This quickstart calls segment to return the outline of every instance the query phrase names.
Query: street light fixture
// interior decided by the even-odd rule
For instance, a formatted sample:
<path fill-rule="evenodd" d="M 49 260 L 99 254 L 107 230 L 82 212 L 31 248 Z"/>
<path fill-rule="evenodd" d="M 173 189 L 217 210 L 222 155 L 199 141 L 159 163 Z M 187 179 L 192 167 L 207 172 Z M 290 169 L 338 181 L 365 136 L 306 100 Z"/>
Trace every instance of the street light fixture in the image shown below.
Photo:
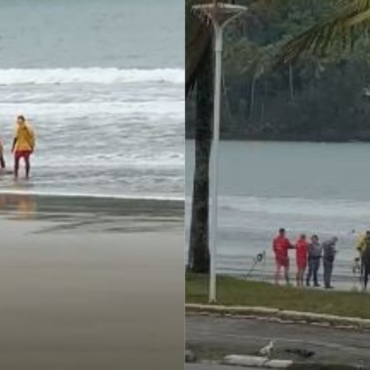
<path fill-rule="evenodd" d="M 247 7 L 217 2 L 218 1 L 208 4 L 202 4 L 193 6 L 193 10 L 201 16 L 212 22 L 214 29 L 215 74 L 214 81 L 214 115 L 213 140 L 211 154 L 210 185 L 211 183 L 210 196 L 211 200 L 210 205 L 210 222 L 209 226 L 210 242 L 210 271 L 209 294 L 209 302 L 216 302 L 216 263 L 215 265 L 218 221 L 218 166 L 220 126 L 221 87 L 222 63 L 223 39 L 223 32 L 227 25 L 228 25 L 247 10 Z"/>

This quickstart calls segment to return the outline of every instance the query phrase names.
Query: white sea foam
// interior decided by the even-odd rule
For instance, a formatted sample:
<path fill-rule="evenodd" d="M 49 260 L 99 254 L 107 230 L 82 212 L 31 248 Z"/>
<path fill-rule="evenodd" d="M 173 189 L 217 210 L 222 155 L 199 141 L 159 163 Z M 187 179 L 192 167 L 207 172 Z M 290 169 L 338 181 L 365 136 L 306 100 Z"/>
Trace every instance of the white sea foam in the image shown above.
<path fill-rule="evenodd" d="M 366 201 L 361 201 L 334 199 L 311 199 L 288 197 L 273 197 L 233 196 L 222 196 L 220 202 L 220 206 L 227 212 L 245 213 L 252 214 L 277 215 L 299 217 L 303 215 L 306 217 L 313 217 L 343 219 L 354 218 L 370 218 L 370 202 Z"/>
<path fill-rule="evenodd" d="M 0 70 L 0 136 L 6 148 L 5 155 L 8 166 L 12 165 L 9 147 L 12 141 L 15 116 L 23 113 L 31 122 L 37 132 L 37 150 L 33 159 L 32 188 L 24 185 L 18 190 L 26 192 L 64 193 L 106 195 L 116 194 L 124 196 L 137 194 L 138 198 L 156 196 L 171 197 L 183 194 L 183 182 L 184 154 L 182 129 L 185 116 L 183 90 L 184 71 L 180 69 L 127 70 L 112 68 L 74 68 L 70 69 L 26 69 Z M 13 192 L 14 186 L 11 176 L 0 178 L 0 190 Z"/>
<path fill-rule="evenodd" d="M 133 116 L 138 117 L 145 116 L 149 117 L 158 116 L 172 117 L 180 119 L 184 119 L 184 105 L 183 101 L 151 101 L 149 102 L 102 102 L 96 103 L 92 102 L 74 103 L 41 103 L 37 104 L 31 103 L 23 103 L 19 104 L 13 103 L 0 103 L 0 115 L 7 119 L 23 112 L 32 118 L 36 117 L 49 116 L 76 117 L 90 116 L 94 114 L 123 115 L 126 117 Z"/>
<path fill-rule="evenodd" d="M 140 83 L 159 83 L 184 84 L 185 74 L 184 69 L 154 69 L 150 70 L 138 69 L 97 68 L 71 68 L 63 69 L 59 68 L 53 69 L 0 69 L 0 85 L 35 84 L 83 84 L 87 83 L 96 84 L 117 84 Z"/>

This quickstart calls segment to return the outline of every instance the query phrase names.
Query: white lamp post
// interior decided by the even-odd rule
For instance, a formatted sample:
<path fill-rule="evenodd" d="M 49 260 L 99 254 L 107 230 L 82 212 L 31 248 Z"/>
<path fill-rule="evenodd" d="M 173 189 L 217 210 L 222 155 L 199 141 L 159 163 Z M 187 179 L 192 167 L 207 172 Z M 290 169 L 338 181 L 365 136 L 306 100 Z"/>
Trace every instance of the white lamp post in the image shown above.
<path fill-rule="evenodd" d="M 193 6 L 193 10 L 206 17 L 212 22 L 214 29 L 215 74 L 214 79 L 214 115 L 213 140 L 211 154 L 210 182 L 211 186 L 210 191 L 210 225 L 209 229 L 210 241 L 210 271 L 209 294 L 209 300 L 211 303 L 216 301 L 216 263 L 215 265 L 218 219 L 218 157 L 219 151 L 218 147 L 220 132 L 220 117 L 221 95 L 222 59 L 223 43 L 223 32 L 227 25 L 247 10 L 247 7 L 223 3 L 215 1 L 214 3 L 197 5 Z"/>

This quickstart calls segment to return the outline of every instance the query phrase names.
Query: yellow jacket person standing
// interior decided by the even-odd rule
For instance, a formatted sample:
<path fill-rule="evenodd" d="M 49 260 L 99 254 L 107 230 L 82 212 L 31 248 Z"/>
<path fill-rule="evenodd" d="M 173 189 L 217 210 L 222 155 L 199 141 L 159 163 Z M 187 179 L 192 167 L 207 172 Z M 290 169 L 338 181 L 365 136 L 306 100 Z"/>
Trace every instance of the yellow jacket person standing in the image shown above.
<path fill-rule="evenodd" d="M 359 253 L 360 257 L 361 265 L 361 278 L 364 274 L 364 266 L 363 255 L 368 245 L 368 241 L 370 237 L 370 231 L 366 231 L 366 233 L 361 235 L 357 238 L 356 248 Z"/>
<path fill-rule="evenodd" d="M 358 236 L 356 242 L 356 248 L 357 250 L 360 254 L 360 256 L 366 247 L 366 234 L 362 234 Z"/>
<path fill-rule="evenodd" d="M 23 158 L 25 162 L 26 178 L 29 178 L 30 170 L 31 167 L 30 162 L 30 157 L 34 150 L 35 146 L 35 136 L 34 131 L 30 125 L 26 120 L 24 116 L 19 116 L 17 119 L 17 126 L 12 148 L 12 153 L 14 153 L 15 161 L 15 166 L 14 171 L 15 177 L 18 177 L 20 159 Z"/>

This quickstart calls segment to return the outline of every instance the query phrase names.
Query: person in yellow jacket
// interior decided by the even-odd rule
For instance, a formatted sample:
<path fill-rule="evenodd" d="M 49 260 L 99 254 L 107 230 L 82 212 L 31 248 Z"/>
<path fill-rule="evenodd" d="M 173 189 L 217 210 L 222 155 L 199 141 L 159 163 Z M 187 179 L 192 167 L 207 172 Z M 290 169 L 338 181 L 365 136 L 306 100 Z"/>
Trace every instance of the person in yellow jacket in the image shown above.
<path fill-rule="evenodd" d="M 356 248 L 357 250 L 360 254 L 361 255 L 364 250 L 366 246 L 366 237 L 367 233 L 363 234 L 359 234 L 361 235 L 357 236 L 356 244 Z"/>
<path fill-rule="evenodd" d="M 29 123 L 26 120 L 24 116 L 18 116 L 17 121 L 17 126 L 12 148 L 12 153 L 14 153 L 15 161 L 14 174 L 17 179 L 19 170 L 20 159 L 24 158 L 25 164 L 26 174 L 26 178 L 29 178 L 31 165 L 30 160 L 31 155 L 34 151 L 35 145 L 35 135 L 33 130 Z"/>
<path fill-rule="evenodd" d="M 361 277 L 363 276 L 364 272 L 364 265 L 362 256 L 367 246 L 367 241 L 369 237 L 370 239 L 370 231 L 366 231 L 366 233 L 365 234 L 361 234 L 357 237 L 356 248 L 359 253 L 359 255 L 361 263 Z"/>

